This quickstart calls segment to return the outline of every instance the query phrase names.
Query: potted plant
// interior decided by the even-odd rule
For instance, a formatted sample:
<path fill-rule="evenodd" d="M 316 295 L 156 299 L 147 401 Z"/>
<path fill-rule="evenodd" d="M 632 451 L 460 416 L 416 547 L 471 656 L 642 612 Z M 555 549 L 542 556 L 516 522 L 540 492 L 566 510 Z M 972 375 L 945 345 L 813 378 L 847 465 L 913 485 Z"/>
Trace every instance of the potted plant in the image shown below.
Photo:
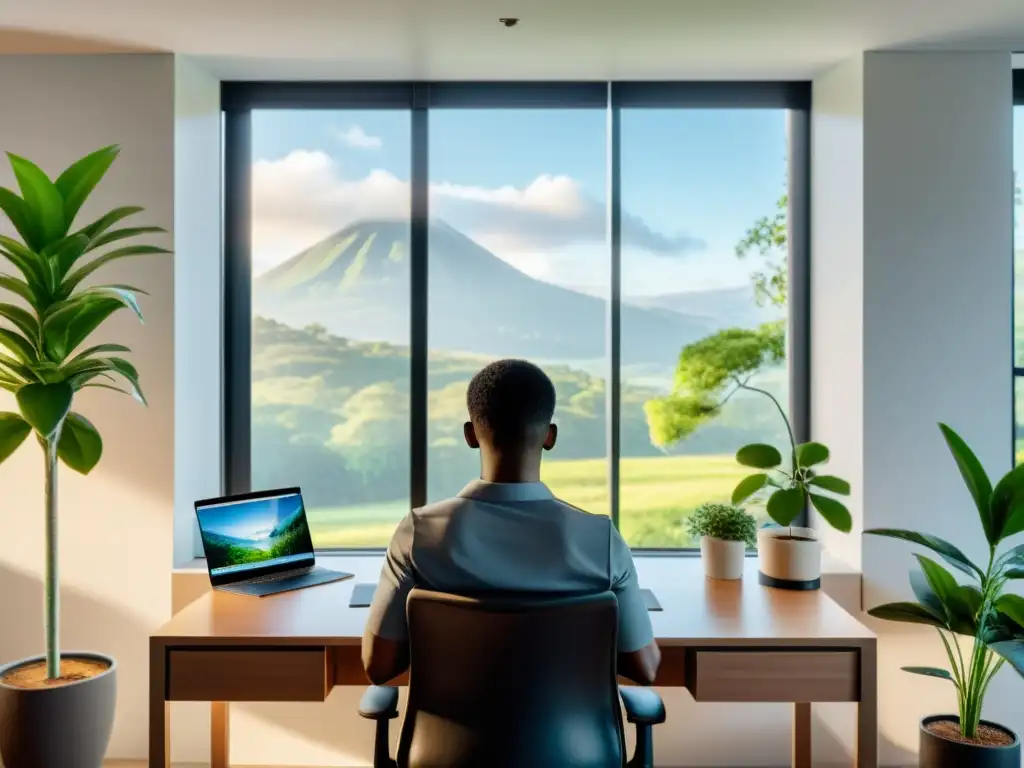
<path fill-rule="evenodd" d="M 136 294 L 143 292 L 129 286 L 91 283 L 97 271 L 114 260 L 137 255 L 168 253 L 161 247 L 124 243 L 137 236 L 164 231 L 157 227 L 114 227 L 142 209 L 134 206 L 115 208 L 79 229 L 72 226 L 83 204 L 116 158 L 120 149 L 112 145 L 79 159 L 53 180 L 27 159 L 7 154 L 22 195 L 0 187 L 0 207 L 21 238 L 0 236 L 0 255 L 18 274 L 0 274 L 0 286 L 10 297 L 0 305 L 0 387 L 14 394 L 19 412 L 0 412 L 0 462 L 8 458 L 33 432 L 45 458 L 45 654 L 0 666 L 0 762 L 8 766 L 60 766 L 64 768 L 96 768 L 102 761 L 113 726 L 116 664 L 112 658 L 97 652 L 60 652 L 59 625 L 57 461 L 85 475 L 97 465 L 102 453 L 102 437 L 86 417 L 71 409 L 77 392 L 96 386 L 129 394 L 145 404 L 136 369 L 121 354 L 130 350 L 119 344 L 103 343 L 83 348 L 88 337 L 114 312 L 126 308 L 142 318 Z M 126 382 L 128 390 L 115 386 L 118 381 Z"/>
<path fill-rule="evenodd" d="M 781 323 L 767 323 L 756 329 L 728 328 L 684 347 L 676 370 L 674 391 L 669 396 L 644 403 L 653 442 L 662 446 L 684 438 L 720 413 L 723 406 L 742 390 L 768 399 L 779 413 L 788 436 L 787 458 L 775 446 L 759 443 L 742 446 L 735 456 L 740 464 L 760 471 L 743 479 L 733 491 L 732 504 L 740 504 L 756 496 L 765 498 L 767 515 L 782 528 L 762 528 L 758 533 L 759 581 L 764 585 L 793 589 L 815 589 L 820 586 L 821 546 L 813 529 L 791 526 L 810 502 L 828 524 L 841 532 L 850 532 L 853 520 L 847 508 L 836 497 L 850 494 L 850 483 L 838 477 L 817 472 L 829 460 L 829 448 L 818 442 L 797 443 L 784 408 L 769 390 L 750 384 L 753 378 L 768 366 L 785 361 L 784 329 Z"/>
<path fill-rule="evenodd" d="M 991 679 L 1007 661 L 1024 677 L 1024 598 L 1005 591 L 1009 581 L 1024 579 L 1024 543 L 999 553 L 1001 543 L 1024 530 L 1024 465 L 1016 467 L 993 486 L 975 454 L 955 431 L 940 423 L 942 433 L 975 504 L 988 545 L 988 561 L 984 569 L 973 562 L 955 545 L 932 535 L 897 529 L 869 529 L 866 534 L 902 539 L 928 548 L 967 581 L 962 584 L 951 571 L 932 558 L 916 554 L 921 569 L 910 572 L 910 583 L 917 602 L 898 602 L 877 606 L 867 612 L 879 619 L 935 626 L 949 659 L 949 669 L 926 667 L 904 667 L 904 671 L 950 681 L 957 694 L 957 714 L 939 714 L 922 719 L 920 731 L 920 765 L 929 768 L 1020 768 L 1022 754 L 1017 736 L 1007 727 L 981 719 L 984 700 Z M 970 645 L 966 655 L 959 638 L 967 638 Z"/>
<path fill-rule="evenodd" d="M 733 580 L 742 578 L 746 549 L 756 547 L 756 520 L 742 508 L 733 505 L 716 503 L 706 503 L 699 506 L 688 519 L 687 524 L 690 535 L 700 540 L 701 555 L 706 576 L 713 579 Z"/>

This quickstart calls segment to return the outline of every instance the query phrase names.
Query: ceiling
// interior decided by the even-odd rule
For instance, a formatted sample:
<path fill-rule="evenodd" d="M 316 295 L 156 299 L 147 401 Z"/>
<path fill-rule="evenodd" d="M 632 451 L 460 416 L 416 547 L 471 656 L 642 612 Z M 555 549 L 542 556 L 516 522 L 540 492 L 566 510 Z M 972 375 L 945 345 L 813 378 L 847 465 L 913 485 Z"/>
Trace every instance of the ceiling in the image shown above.
<path fill-rule="evenodd" d="M 0 0 L 0 52 L 134 50 L 171 51 L 200 57 L 206 67 L 223 78 L 268 79 L 805 79 L 860 51 L 884 48 L 1024 49 L 1024 0 Z M 497 21 L 502 15 L 522 18 L 517 27 L 508 30 Z"/>

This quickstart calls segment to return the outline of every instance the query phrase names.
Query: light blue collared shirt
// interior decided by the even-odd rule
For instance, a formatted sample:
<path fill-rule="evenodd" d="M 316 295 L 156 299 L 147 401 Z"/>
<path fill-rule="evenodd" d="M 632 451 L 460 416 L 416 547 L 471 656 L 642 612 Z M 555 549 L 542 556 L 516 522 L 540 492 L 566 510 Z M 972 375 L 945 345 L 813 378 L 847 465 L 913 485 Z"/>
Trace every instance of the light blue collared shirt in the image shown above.
<path fill-rule="evenodd" d="M 620 652 L 636 651 L 653 641 L 653 632 L 628 546 L 606 516 L 591 515 L 555 498 L 543 483 L 495 483 L 475 479 L 454 498 L 413 510 L 399 525 L 390 543 L 366 627 L 380 637 L 398 640 L 407 639 L 405 606 L 408 594 L 414 586 L 452 594 L 515 593 L 573 595 L 612 591 L 618 599 L 618 643 Z"/>

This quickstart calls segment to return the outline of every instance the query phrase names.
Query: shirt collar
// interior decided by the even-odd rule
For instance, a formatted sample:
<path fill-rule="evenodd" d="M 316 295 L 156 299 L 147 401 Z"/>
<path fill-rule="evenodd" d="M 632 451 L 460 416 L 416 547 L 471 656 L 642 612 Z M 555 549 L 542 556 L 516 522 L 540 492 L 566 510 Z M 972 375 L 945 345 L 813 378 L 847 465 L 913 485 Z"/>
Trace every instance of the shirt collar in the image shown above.
<path fill-rule="evenodd" d="M 510 483 L 495 483 L 478 479 L 470 482 L 459 492 L 458 497 L 490 502 L 528 502 L 554 499 L 553 495 L 546 485 L 540 482 Z"/>

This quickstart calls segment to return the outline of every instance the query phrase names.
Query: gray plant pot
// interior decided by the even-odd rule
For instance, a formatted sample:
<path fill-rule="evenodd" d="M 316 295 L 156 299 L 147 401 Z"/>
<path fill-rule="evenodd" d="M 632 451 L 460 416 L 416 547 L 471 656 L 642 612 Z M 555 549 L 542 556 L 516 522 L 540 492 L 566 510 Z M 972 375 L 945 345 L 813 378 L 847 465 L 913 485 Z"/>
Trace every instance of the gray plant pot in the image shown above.
<path fill-rule="evenodd" d="M 0 684 L 0 762 L 9 768 L 99 768 L 106 752 L 113 725 L 116 697 L 116 662 L 111 658 L 97 652 L 62 652 L 62 658 L 94 659 L 109 664 L 109 668 L 96 677 L 48 689 L 26 690 Z M 9 670 L 46 658 L 38 656 L 0 666 L 0 677 Z"/>
<path fill-rule="evenodd" d="M 921 720 L 919 751 L 919 768 L 1021 768 L 1021 743 L 1014 732 L 1004 726 L 982 719 L 982 724 L 1001 730 L 1011 735 L 1014 740 L 1010 745 L 989 747 L 953 741 L 934 734 L 926 729 L 928 724 L 941 720 L 960 721 L 956 715 L 932 715 Z"/>

